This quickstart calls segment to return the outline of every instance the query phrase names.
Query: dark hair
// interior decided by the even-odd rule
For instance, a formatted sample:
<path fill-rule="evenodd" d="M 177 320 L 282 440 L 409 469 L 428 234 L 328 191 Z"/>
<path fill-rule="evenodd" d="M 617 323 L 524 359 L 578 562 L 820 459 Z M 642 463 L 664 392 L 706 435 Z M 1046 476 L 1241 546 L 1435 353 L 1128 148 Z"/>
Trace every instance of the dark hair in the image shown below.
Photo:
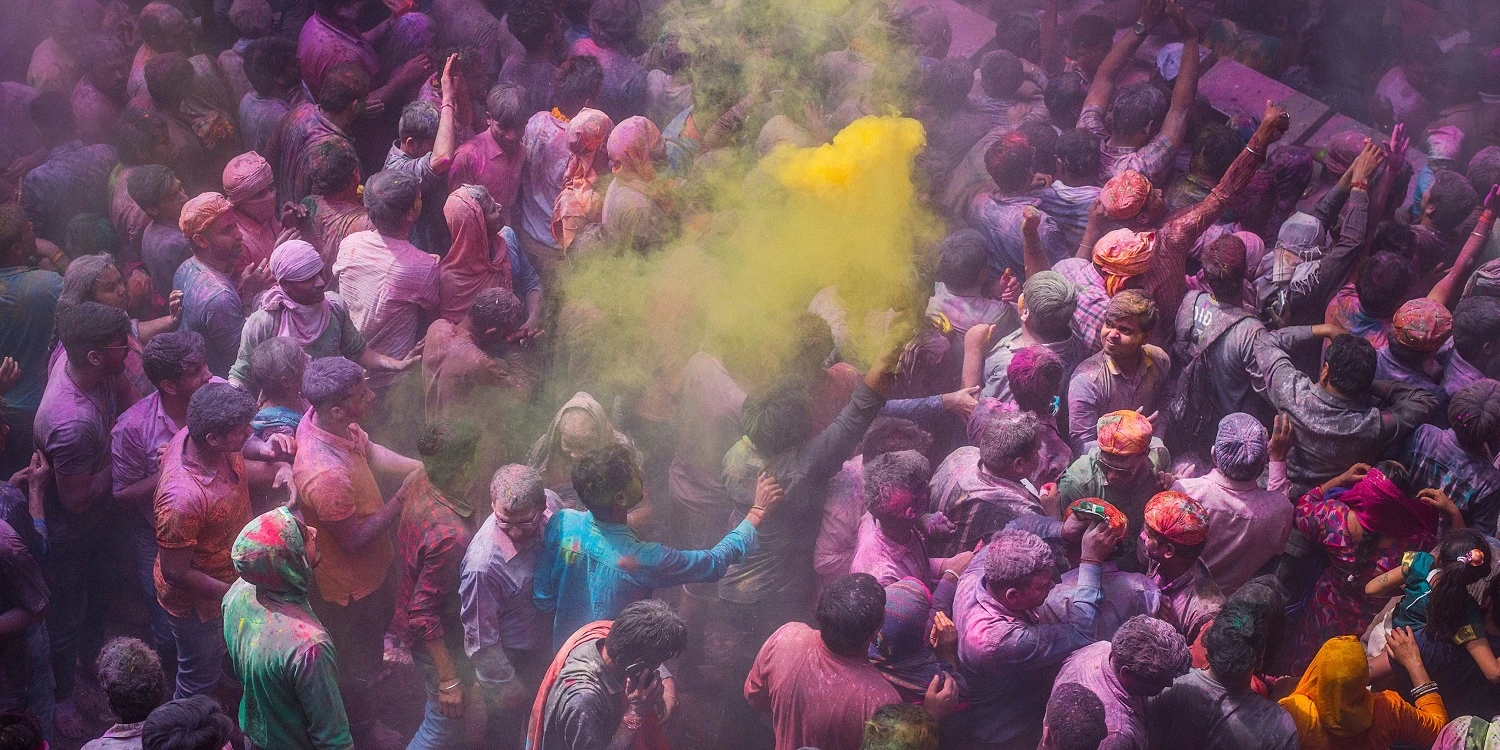
<path fill-rule="evenodd" d="M 350 143 L 341 139 L 331 139 L 314 147 L 309 159 L 310 190 L 316 195 L 331 195 L 344 189 L 353 178 L 357 179 L 359 175 L 359 163 L 357 154 Z"/>
<path fill-rule="evenodd" d="M 1491 342 L 1500 340 L 1500 298 L 1485 296 L 1472 296 L 1461 300 L 1455 308 L 1453 318 L 1453 339 L 1455 351 L 1471 364 L 1480 364 L 1483 346 Z"/>
<path fill-rule="evenodd" d="M 1035 155 L 1033 161 L 1033 172 L 1045 174 L 1053 174 L 1056 170 L 1057 159 L 1056 155 L 1057 133 L 1050 124 L 1038 121 L 1027 121 L 1018 126 L 1017 131 L 1026 137 L 1027 141 L 1035 150 Z"/>
<path fill-rule="evenodd" d="M 1183 636 L 1164 622 L 1148 615 L 1137 615 L 1124 622 L 1111 639 L 1111 658 L 1119 672 L 1148 683 L 1162 685 L 1187 672 L 1190 665 L 1190 656 Z"/>
<path fill-rule="evenodd" d="M 1470 184 L 1479 195 L 1484 195 L 1495 185 L 1500 183 L 1500 157 L 1500 147 L 1490 146 L 1474 156 L 1469 163 L 1466 174 Z"/>
<path fill-rule="evenodd" d="M 1204 633 L 1203 640 L 1209 666 L 1220 680 L 1235 684 L 1247 680 L 1261 659 L 1266 646 L 1266 629 L 1255 606 L 1248 602 L 1228 602 L 1221 607 L 1213 622 Z"/>
<path fill-rule="evenodd" d="M 966 228 L 951 234 L 943 240 L 939 248 L 940 255 L 936 276 L 936 280 L 950 287 L 970 287 L 980 282 L 983 273 L 988 264 L 989 258 L 988 248 L 983 236 L 976 230 Z"/>
<path fill-rule="evenodd" d="M 1126 318 L 1131 318 L 1137 321 L 1143 333 L 1150 333 L 1154 328 L 1158 319 L 1158 313 L 1154 300 L 1138 290 L 1129 289 L 1118 292 L 1107 301 L 1103 315 L 1103 324 L 1112 325 Z"/>
<path fill-rule="evenodd" d="M 1414 271 L 1411 263 L 1406 259 L 1390 253 L 1380 253 L 1372 256 L 1365 261 L 1355 281 L 1356 293 L 1364 314 L 1376 319 L 1390 319 L 1398 308 L 1408 299 Z"/>
<path fill-rule="evenodd" d="M 1021 58 L 1027 58 L 1038 50 L 1040 42 L 1040 21 L 1033 13 L 1018 11 L 1003 14 L 997 21 L 994 42 L 999 49 L 1006 50 Z"/>
<path fill-rule="evenodd" d="M 1479 197 L 1474 189 L 1463 175 L 1449 170 L 1441 169 L 1436 172 L 1435 178 L 1426 195 L 1428 204 L 1432 208 L 1431 221 L 1435 228 L 1443 232 L 1453 231 L 1470 215 L 1479 203 Z"/>
<path fill-rule="evenodd" d="M 1000 189 L 1011 192 L 1023 189 L 1029 185 L 1034 175 L 1033 167 L 1036 155 L 1036 150 L 1023 135 L 1014 132 L 999 139 L 989 146 L 985 153 L 985 166 L 988 173 Z"/>
<path fill-rule="evenodd" d="M 1456 636 L 1465 623 L 1465 616 L 1473 601 L 1467 589 L 1470 585 L 1488 576 L 1492 568 L 1490 545 L 1482 535 L 1471 529 L 1453 529 L 1443 535 L 1434 558 L 1437 574 L 1428 599 L 1426 627 L 1430 637 L 1437 642 L 1447 642 Z M 1465 558 L 1477 551 L 1482 560 L 1477 564 L 1473 564 Z"/>
<path fill-rule="evenodd" d="M 405 224 L 421 194 L 421 182 L 409 173 L 403 171 L 387 170 L 372 175 L 366 182 L 363 203 L 372 224 L 380 231 L 388 233 L 399 231 Z"/>
<path fill-rule="evenodd" d="M 1248 581 L 1226 600 L 1226 604 L 1239 603 L 1247 605 L 1253 609 L 1255 617 L 1265 632 L 1263 663 L 1270 663 L 1274 661 L 1274 653 L 1281 642 L 1285 628 L 1286 610 L 1285 594 L 1281 585 L 1274 575 L 1266 574 L 1255 577 Z"/>
<path fill-rule="evenodd" d="M 1203 277 L 1216 299 L 1223 300 L 1239 299 L 1243 294 L 1243 286 L 1246 270 L 1246 250 L 1243 240 L 1233 234 L 1225 234 L 1213 241 L 1203 253 Z M 1207 262 L 1208 258 L 1225 259 L 1221 262 Z"/>
<path fill-rule="evenodd" d="M 1018 57 L 1009 51 L 996 49 L 986 53 L 980 60 L 980 75 L 981 85 L 987 96 L 998 99 L 1006 99 L 1014 96 L 1025 80 L 1023 65 Z"/>
<path fill-rule="evenodd" d="M 950 112 L 963 106 L 973 82 L 973 69 L 966 59 L 959 58 L 948 58 L 934 62 L 928 67 L 921 77 L 922 98 L 940 112 Z"/>
<path fill-rule="evenodd" d="M 127 191 L 131 199 L 143 209 L 156 209 L 169 196 L 175 192 L 173 187 L 177 180 L 171 169 L 165 166 L 150 164 L 140 166 L 131 171 L 127 181 Z"/>
<path fill-rule="evenodd" d="M 769 458 L 792 448 L 807 439 L 812 434 L 813 424 L 810 414 L 812 400 L 803 381 L 798 378 L 782 378 L 765 390 L 750 395 L 742 405 L 742 422 L 745 434 L 763 457 Z"/>
<path fill-rule="evenodd" d="M 833 653 L 841 655 L 863 655 L 870 639 L 881 628 L 885 615 L 886 593 L 873 576 L 865 573 L 854 573 L 838 579 L 830 584 L 820 597 L 816 610 L 816 619 L 822 641 Z"/>
<path fill-rule="evenodd" d="M 119 249 L 119 239 L 113 225 L 107 217 L 92 213 L 76 214 L 68 223 L 64 235 L 63 248 L 69 257 L 74 259 L 87 255 L 112 254 Z"/>
<path fill-rule="evenodd" d="M 323 110 L 334 113 L 343 112 L 356 102 L 368 96 L 371 89 L 371 83 L 368 75 L 364 69 L 351 63 L 336 65 L 324 75 L 319 90 L 316 94 L 316 101 Z"/>
<path fill-rule="evenodd" d="M 236 429 L 249 424 L 258 410 L 255 398 L 243 390 L 226 382 L 209 382 L 195 392 L 189 402 L 187 413 L 187 428 L 190 437 L 201 444 L 210 435 L 225 436 Z"/>
<path fill-rule="evenodd" d="M 99 681 L 107 697 L 110 709 L 123 724 L 143 722 L 153 710 L 162 704 L 166 692 L 164 675 L 160 661 L 154 650 L 136 638 L 116 637 L 106 643 L 99 656 L 96 664 Z"/>
<path fill-rule="evenodd" d="M 164 119 L 155 112 L 136 108 L 126 108 L 117 118 L 111 131 L 111 140 L 124 164 L 128 166 L 145 164 L 168 139 L 168 127 Z"/>
<path fill-rule="evenodd" d="M 486 100 L 486 114 L 502 128 L 511 130 L 524 128 L 532 112 L 527 111 L 525 88 L 509 83 L 499 83 L 489 90 Z"/>
<path fill-rule="evenodd" d="M 1169 107 L 1168 98 L 1162 90 L 1148 83 L 1143 82 L 1123 87 L 1116 93 L 1111 110 L 1111 134 L 1120 137 L 1134 136 L 1147 130 L 1153 123 L 1160 125 Z"/>
<path fill-rule="evenodd" d="M 626 50 L 634 43 L 642 16 L 640 0 L 594 0 L 588 14 L 588 25 L 592 38 L 601 47 Z"/>
<path fill-rule="evenodd" d="M 175 49 L 188 43 L 188 40 L 172 38 L 171 32 L 176 31 L 174 21 L 186 21 L 184 14 L 177 6 L 169 2 L 152 2 L 146 4 L 139 13 L 138 28 L 142 40 L 154 50 Z"/>
<path fill-rule="evenodd" d="M 8 254 L 15 250 L 26 230 L 29 220 L 24 211 L 18 203 L 2 203 L 0 207 L 0 254 Z"/>
<path fill-rule="evenodd" d="M 617 495 L 628 487 L 635 476 L 636 460 L 632 450 L 624 445 L 614 443 L 590 452 L 579 459 L 571 471 L 570 478 L 574 490 L 585 507 L 596 513 L 608 509 L 614 502 Z"/>
<path fill-rule="evenodd" d="M 277 93 L 280 78 L 296 60 L 297 50 L 297 41 L 277 36 L 271 36 L 252 41 L 247 47 L 244 53 L 244 74 L 256 92 L 262 96 L 271 96 Z"/>
<path fill-rule="evenodd" d="M 256 389 L 262 391 L 270 390 L 272 385 L 288 379 L 294 380 L 300 389 L 300 384 L 311 358 L 293 338 L 286 336 L 277 336 L 265 340 L 255 346 L 250 355 L 249 364 L 250 378 Z"/>
<path fill-rule="evenodd" d="M 108 64 L 117 62 L 127 65 L 131 62 L 132 56 L 118 38 L 103 34 L 94 34 L 82 42 L 76 52 L 82 71 L 86 74 L 96 72 Z"/>
<path fill-rule="evenodd" d="M 1215 180 L 1221 179 L 1244 147 L 1245 141 L 1237 130 L 1221 123 L 1211 123 L 1204 126 L 1195 139 L 1193 153 L 1193 167 L 1205 175 Z"/>
<path fill-rule="evenodd" d="M 353 361 L 340 357 L 328 357 L 314 360 L 306 367 L 302 381 L 302 390 L 304 398 L 318 411 L 341 405 L 349 398 L 356 386 L 364 380 L 365 374 L 364 368 Z"/>
<path fill-rule="evenodd" d="M 1115 29 L 1114 23 L 1100 16 L 1089 14 L 1085 14 L 1077 17 L 1070 26 L 1067 35 L 1067 44 L 1070 48 L 1077 49 L 1109 47 L 1113 44 Z"/>
<path fill-rule="evenodd" d="M 1329 344 L 1325 354 L 1329 382 L 1340 391 L 1352 396 L 1359 396 L 1368 392 L 1375 377 L 1376 365 L 1376 353 L 1372 344 L 1360 336 L 1346 333 L 1338 336 Z"/>
<path fill-rule="evenodd" d="M 1018 351 L 1007 367 L 1007 378 L 1013 398 L 1019 409 L 1043 415 L 1051 415 L 1054 410 L 1054 399 L 1060 395 L 1066 375 L 1066 369 L 1060 357 L 1045 346 L 1034 345 Z"/>
<path fill-rule="evenodd" d="M 58 91 L 42 91 L 28 105 L 29 116 L 37 130 L 53 141 L 65 140 L 76 132 L 76 125 L 69 95 Z"/>
<path fill-rule="evenodd" d="M 180 330 L 162 333 L 155 336 L 146 344 L 141 355 L 145 375 L 152 384 L 158 386 L 164 381 L 178 379 L 204 364 L 206 347 L 204 339 L 199 333 L 189 330 Z"/>
<path fill-rule="evenodd" d="M 463 489 L 451 486 L 475 457 L 480 435 L 472 423 L 465 420 L 430 422 L 418 437 L 417 448 L 428 477 L 435 486 L 447 492 L 457 492 Z"/>
<path fill-rule="evenodd" d="M 42 750 L 46 745 L 42 723 L 33 713 L 22 711 L 0 711 L 0 750 Z"/>
<path fill-rule="evenodd" d="M 1378 224 L 1371 240 L 1369 252 L 1370 256 L 1387 253 L 1410 259 L 1415 258 L 1416 235 L 1413 229 L 1409 226 L 1393 220 L 1388 220 Z"/>
<path fill-rule="evenodd" d="M 142 733 L 142 750 L 219 750 L 228 740 L 233 728 L 233 722 L 223 711 L 214 699 L 206 695 L 198 695 L 171 701 L 155 709 L 144 722 Z"/>
<path fill-rule="evenodd" d="M 57 328 L 60 339 L 70 361 L 76 365 L 85 365 L 89 353 L 112 345 L 128 336 L 130 329 L 130 320 L 125 311 L 96 302 L 88 301 L 57 310 Z"/>
<path fill-rule="evenodd" d="M 603 71 L 598 59 L 592 56 L 571 56 L 564 59 L 559 65 L 555 76 L 554 91 L 555 104 L 566 113 L 571 108 L 580 108 L 587 102 L 600 96 L 603 85 Z"/>
<path fill-rule="evenodd" d="M 925 509 L 929 483 L 932 476 L 932 465 L 922 454 L 914 450 L 900 450 L 881 454 L 864 463 L 862 480 L 864 501 L 867 509 L 876 519 L 880 517 L 880 511 L 890 502 L 892 493 L 903 493 L 912 499 L 909 503 L 920 510 Z"/>
<path fill-rule="evenodd" d="M 1043 92 L 1044 102 L 1049 114 L 1049 118 L 1053 124 L 1063 123 L 1062 127 L 1073 127 L 1077 121 L 1087 96 L 1088 90 L 1081 75 L 1074 73 L 1064 73 L 1050 78 Z"/>
<path fill-rule="evenodd" d="M 552 3 L 545 0 L 521 0 L 511 7 L 505 17 L 506 30 L 530 53 L 537 54 L 543 51 L 543 47 L 557 22 L 557 14 Z"/>
<path fill-rule="evenodd" d="M 1471 45 L 1461 45 L 1453 49 L 1442 58 L 1440 80 L 1446 83 L 1454 93 L 1451 100 L 1438 102 L 1439 107 L 1476 100 L 1490 74 L 1488 61 L 1484 54 Z"/>
<path fill-rule="evenodd" d="M 1047 736 L 1052 747 L 1056 750 L 1096 750 L 1108 734 L 1105 710 L 1101 699 L 1089 689 L 1077 683 L 1062 683 L 1053 688 L 1045 710 Z"/>
<path fill-rule="evenodd" d="M 315 0 L 314 5 L 315 10 L 326 15 L 332 15 L 344 7 L 360 3 L 362 0 Z"/>
<path fill-rule="evenodd" d="M 481 292 L 476 296 L 470 308 L 469 313 L 476 328 L 480 330 L 497 329 L 500 334 L 507 335 L 517 330 L 524 321 L 525 310 L 519 299 L 509 290 L 499 287 L 492 287 Z"/>
<path fill-rule="evenodd" d="M 909 420 L 896 417 L 880 416 L 874 421 L 866 432 L 860 447 L 861 455 L 864 461 L 868 462 L 883 454 L 898 451 L 915 451 L 924 455 L 932 448 L 933 437 L 914 422 Z"/>
<path fill-rule="evenodd" d="M 1469 450 L 1479 450 L 1500 436 L 1500 383 L 1490 379 L 1483 379 L 1464 386 L 1451 397 L 1447 413 L 1450 424 L 1459 445 Z"/>
<path fill-rule="evenodd" d="M 921 705 L 896 703 L 882 706 L 864 724 L 860 750 L 937 750 L 939 741 L 938 724 L 934 717 Z"/>
<path fill-rule="evenodd" d="M 153 56 L 145 64 L 143 73 L 147 89 L 153 101 L 161 105 L 174 106 L 188 97 L 192 92 L 194 81 L 194 70 L 187 56 L 179 52 L 169 52 Z"/>
<path fill-rule="evenodd" d="M 682 619 L 665 603 L 656 599 L 647 599 L 628 604 L 615 619 L 608 634 L 604 639 L 604 645 L 614 663 L 626 666 L 638 664 L 656 666 L 681 654 L 687 646 L 687 628 Z"/>
<path fill-rule="evenodd" d="M 1056 151 L 1062 174 L 1069 177 L 1077 178 L 1096 179 L 1101 167 L 1100 137 L 1089 131 L 1075 128 L 1061 134 L 1057 140 Z"/>
<path fill-rule="evenodd" d="M 795 317 L 791 323 L 792 349 L 787 361 L 787 368 L 794 373 L 800 374 L 822 369 L 836 347 L 831 327 L 825 319 L 811 312 L 804 312 Z"/>

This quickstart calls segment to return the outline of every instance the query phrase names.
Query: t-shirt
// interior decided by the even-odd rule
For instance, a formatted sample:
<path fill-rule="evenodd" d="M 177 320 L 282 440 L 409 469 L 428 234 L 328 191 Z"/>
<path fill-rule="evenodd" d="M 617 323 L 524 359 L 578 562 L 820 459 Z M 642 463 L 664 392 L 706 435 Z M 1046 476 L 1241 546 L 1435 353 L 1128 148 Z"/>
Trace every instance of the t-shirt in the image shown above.
<path fill-rule="evenodd" d="M 880 672 L 864 658 L 840 656 L 831 652 L 823 642 L 820 633 L 804 623 L 792 622 L 780 627 L 760 649 L 744 685 L 745 698 L 756 710 L 770 710 L 775 731 L 775 750 L 797 750 L 804 747 L 815 747 L 830 750 L 851 750 L 860 747 L 864 724 L 880 706 L 901 702 L 901 697 Z"/>
<path fill-rule="evenodd" d="M 227 454 L 228 472 L 214 472 L 187 459 L 184 448 L 189 434 L 184 428 L 168 443 L 154 500 L 157 543 L 163 549 L 193 548 L 191 569 L 228 584 L 239 578 L 231 559 L 231 548 L 240 531 L 252 518 L 249 497 L 249 482 L 243 458 L 237 453 Z M 158 602 L 174 617 L 186 618 L 195 614 L 204 623 L 220 617 L 220 600 L 196 598 L 192 592 L 177 588 L 163 576 L 159 555 L 153 569 Z"/>
<path fill-rule="evenodd" d="M 322 532 L 329 523 L 357 516 L 362 518 L 376 513 L 383 505 L 382 495 L 367 461 L 368 437 L 360 440 L 337 436 L 318 427 L 310 411 L 301 421 L 296 432 L 297 453 L 293 463 L 293 478 L 306 523 Z M 321 562 L 313 571 L 321 598 L 344 607 L 352 600 L 362 599 L 381 587 L 394 557 L 394 548 L 389 534 L 380 534 L 359 552 L 344 551 L 332 535 L 323 533 L 319 547 Z"/>
<path fill-rule="evenodd" d="M 1392 622 L 1393 627 L 1423 628 L 1427 622 L 1427 608 L 1431 591 L 1439 572 L 1433 555 L 1424 551 L 1406 552 L 1402 557 L 1403 594 L 1393 613 Z M 1479 638 L 1484 634 L 1483 614 L 1470 596 L 1466 603 L 1462 626 L 1452 640 L 1455 644 L 1462 645 Z"/>
<path fill-rule="evenodd" d="M 0 321 L 0 357 L 8 356 L 14 358 L 21 368 L 20 381 L 4 395 L 4 404 L 8 408 L 30 411 L 37 408 L 47 381 L 48 349 L 53 331 L 56 305 L 62 291 L 62 277 L 53 272 L 18 266 L 0 269 Z"/>

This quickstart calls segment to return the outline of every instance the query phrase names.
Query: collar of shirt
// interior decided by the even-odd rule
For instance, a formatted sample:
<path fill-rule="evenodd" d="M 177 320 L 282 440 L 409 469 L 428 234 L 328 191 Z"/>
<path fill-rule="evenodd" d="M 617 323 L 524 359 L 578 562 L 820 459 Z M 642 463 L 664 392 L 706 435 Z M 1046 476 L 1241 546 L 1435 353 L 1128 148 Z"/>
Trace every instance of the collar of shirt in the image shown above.
<path fill-rule="evenodd" d="M 1216 468 L 1210 471 L 1206 478 L 1208 481 L 1225 489 L 1237 491 L 1248 491 L 1260 489 L 1257 481 L 1253 479 L 1249 480 L 1236 480 L 1226 477 Z"/>
<path fill-rule="evenodd" d="M 1207 576 L 1211 575 L 1203 561 L 1199 558 L 1190 569 L 1171 581 L 1162 581 L 1159 575 L 1159 566 L 1153 562 L 1149 565 L 1149 574 L 1157 586 L 1159 592 L 1164 597 L 1174 594 L 1194 584 L 1200 575 Z"/>
<path fill-rule="evenodd" d="M 314 409 L 310 408 L 303 417 L 300 424 L 307 429 L 310 436 L 339 450 L 352 453 L 363 454 L 367 445 L 366 441 L 337 435 L 321 428 L 317 423 L 314 417 Z"/>
<path fill-rule="evenodd" d="M 222 476 L 219 471 L 207 465 L 200 463 L 192 458 L 188 450 L 188 441 L 192 440 L 191 436 L 178 432 L 183 439 L 181 458 L 183 468 L 192 479 L 202 486 L 209 486 L 221 480 L 233 484 L 238 482 L 238 478 L 232 475 L 237 473 L 236 461 L 238 454 L 226 454 L 225 459 L 229 476 Z"/>
<path fill-rule="evenodd" d="M 122 739 L 141 737 L 143 733 L 144 721 L 135 723 L 127 723 L 116 724 L 109 728 L 102 736 L 103 738 Z"/>
<path fill-rule="evenodd" d="M 1139 381 L 1155 364 L 1154 360 L 1143 347 L 1140 357 L 1141 361 L 1135 373 L 1131 375 L 1125 375 L 1120 369 L 1111 356 L 1107 354 L 1104 355 L 1104 361 L 1108 374 L 1115 377 L 1124 377 L 1130 380 Z"/>
<path fill-rule="evenodd" d="M 83 148 L 85 146 L 80 139 L 74 139 L 54 147 L 49 153 L 48 158 L 49 160 L 65 153 Z"/>

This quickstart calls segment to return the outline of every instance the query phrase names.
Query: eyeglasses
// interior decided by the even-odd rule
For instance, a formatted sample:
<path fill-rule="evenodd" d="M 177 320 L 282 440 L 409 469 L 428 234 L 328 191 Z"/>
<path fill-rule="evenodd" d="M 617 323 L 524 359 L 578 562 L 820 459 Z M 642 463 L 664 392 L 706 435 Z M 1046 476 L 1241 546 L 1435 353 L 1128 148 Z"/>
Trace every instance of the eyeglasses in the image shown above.
<path fill-rule="evenodd" d="M 541 516 L 535 516 L 528 519 L 516 521 L 505 521 L 496 516 L 495 521 L 497 527 L 503 530 L 516 530 L 534 528 L 541 522 Z"/>

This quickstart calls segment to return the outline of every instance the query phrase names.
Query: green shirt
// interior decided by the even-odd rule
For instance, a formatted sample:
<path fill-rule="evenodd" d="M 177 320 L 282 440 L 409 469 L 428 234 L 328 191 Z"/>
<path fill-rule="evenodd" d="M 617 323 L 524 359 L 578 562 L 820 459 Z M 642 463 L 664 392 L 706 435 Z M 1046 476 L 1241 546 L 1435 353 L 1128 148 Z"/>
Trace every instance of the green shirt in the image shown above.
<path fill-rule="evenodd" d="M 1058 482 L 1059 507 L 1065 508 L 1074 501 L 1083 498 L 1099 498 L 1120 510 L 1129 520 L 1128 532 L 1118 547 L 1116 557 L 1123 569 L 1141 572 L 1142 565 L 1137 559 L 1135 547 L 1141 531 L 1145 506 L 1151 497 L 1162 491 L 1156 472 L 1169 471 L 1171 464 L 1170 454 L 1160 439 L 1153 437 L 1149 449 L 1149 471 L 1146 466 L 1132 481 L 1122 485 L 1107 485 L 1098 462 L 1099 450 L 1096 446 L 1070 465 Z"/>
<path fill-rule="evenodd" d="M 328 324 L 319 336 L 302 348 L 313 359 L 340 356 L 356 361 L 366 349 L 366 340 L 352 321 L 346 302 L 336 293 L 328 292 L 325 297 L 331 312 Z M 278 335 L 280 327 L 279 312 L 275 313 L 261 309 L 251 314 L 243 325 L 237 359 L 230 371 L 229 377 L 239 382 L 250 384 L 250 356 L 257 345 Z"/>

